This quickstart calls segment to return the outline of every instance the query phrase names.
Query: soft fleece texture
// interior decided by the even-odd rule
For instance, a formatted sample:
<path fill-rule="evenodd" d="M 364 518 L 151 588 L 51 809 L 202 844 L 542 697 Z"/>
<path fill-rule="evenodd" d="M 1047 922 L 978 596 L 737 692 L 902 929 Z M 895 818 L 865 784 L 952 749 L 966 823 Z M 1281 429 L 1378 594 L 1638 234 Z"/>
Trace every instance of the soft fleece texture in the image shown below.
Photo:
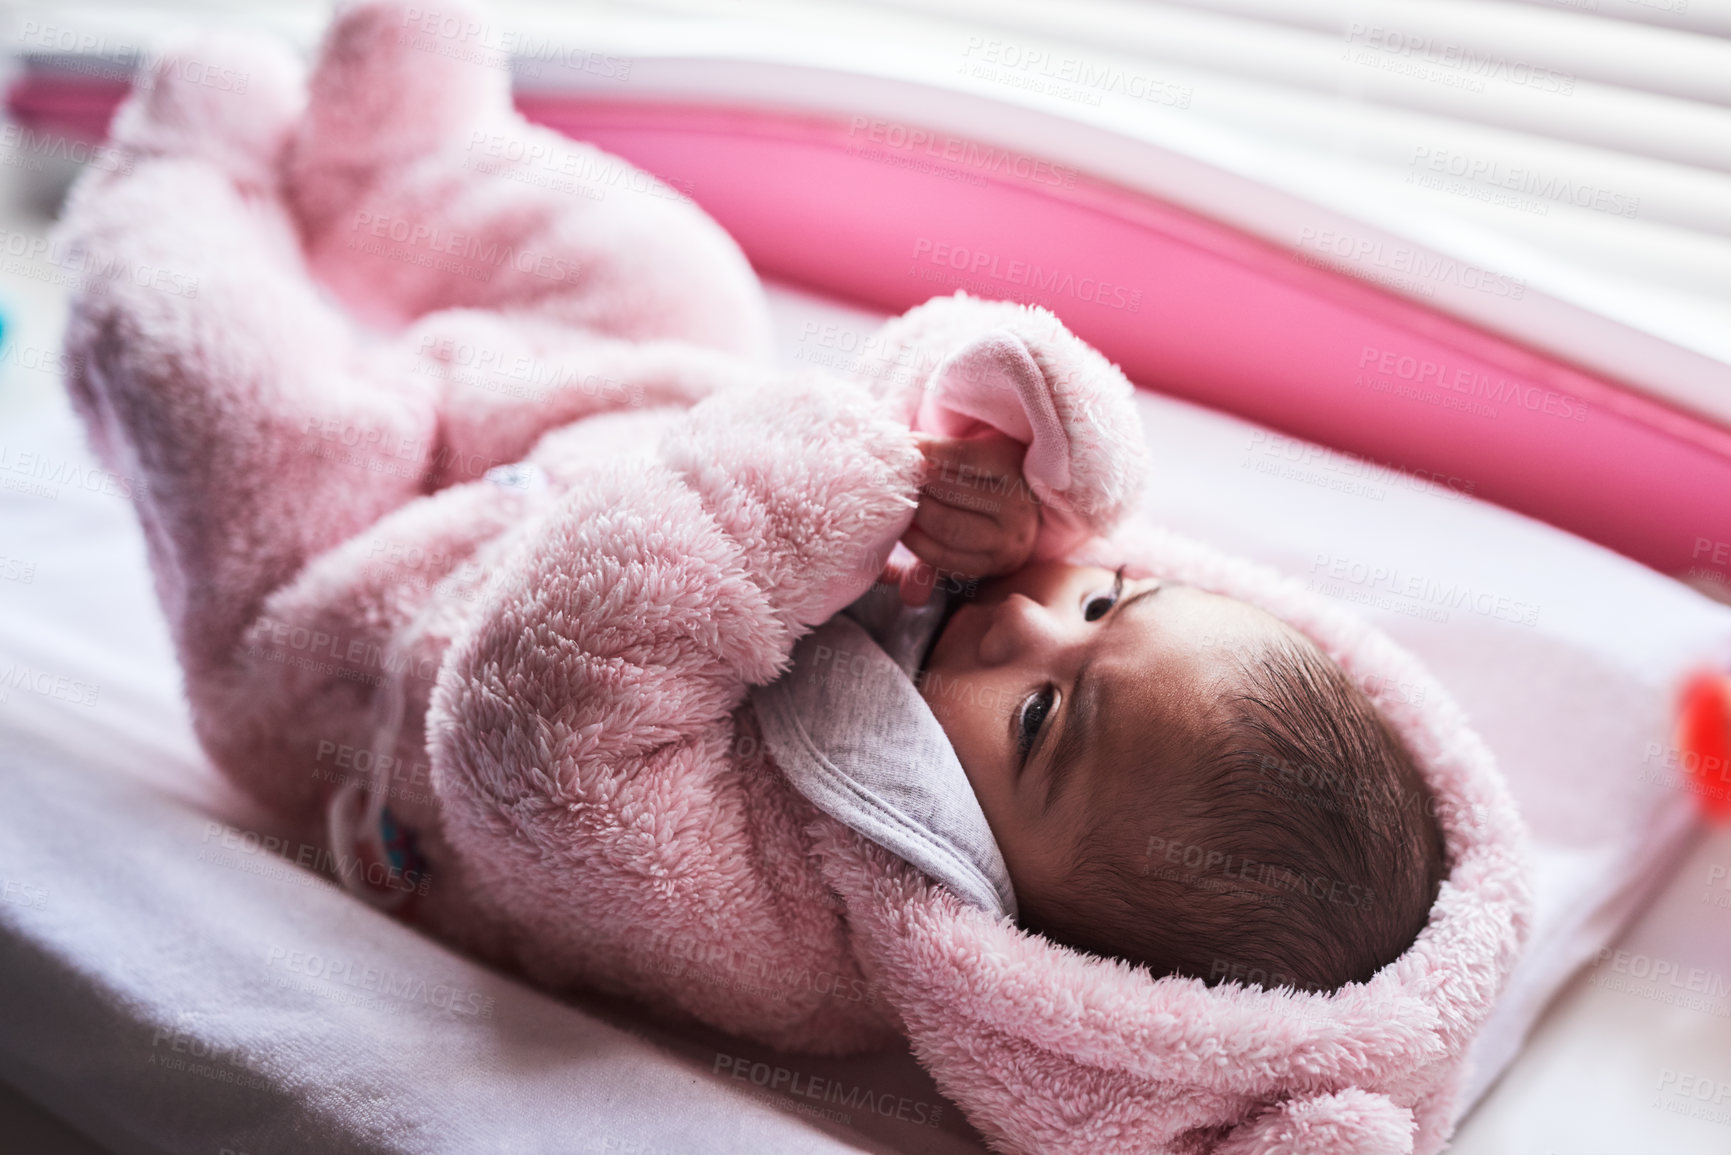
<path fill-rule="evenodd" d="M 385 4 L 347 9 L 332 27 L 310 81 L 273 45 L 207 40 L 184 52 L 246 71 L 245 94 L 184 84 L 169 59 L 117 115 L 113 136 L 134 165 L 86 177 L 68 208 L 64 239 L 99 269 L 175 271 L 179 293 L 152 276 L 95 277 L 78 292 L 67 334 L 76 403 L 108 464 L 147 481 L 138 505 L 202 743 L 233 778 L 317 838 L 337 786 L 323 747 L 344 744 L 431 766 L 430 792 L 381 777 L 392 810 L 419 833 L 433 884 L 403 912 L 430 931 L 555 989 L 585 986 L 784 1047 L 840 1053 L 907 1035 L 944 1090 L 1001 1150 L 1430 1153 L 1443 1144 L 1464 1057 L 1526 934 L 1521 828 L 1486 752 L 1437 686 L 1384 637 L 1274 575 L 1173 537 L 1139 531 L 1101 542 L 1135 496 L 1141 454 L 1127 382 L 1044 311 L 950 297 L 889 323 L 877 347 L 897 352 L 853 381 L 770 370 L 762 293 L 732 242 L 685 201 L 615 183 L 597 200 L 552 192 L 468 145 L 497 136 L 623 165 L 516 118 L 502 71 L 444 56 L 411 33 L 412 8 Z M 1054 519 L 1040 548 L 1171 575 L 1262 604 L 1309 634 L 1365 684 L 1413 749 L 1440 800 L 1451 873 L 1419 942 L 1371 981 L 1328 995 L 1201 985 L 1062 949 L 976 911 L 803 801 L 762 753 L 744 690 L 776 676 L 796 638 L 864 590 L 911 515 L 920 467 L 909 424 L 978 418 L 922 413 L 927 388 L 982 373 L 1025 397 L 1032 363 L 1052 408 L 1024 411 Z M 766 979 L 818 971 L 867 977 L 880 997 L 858 1005 Z M 465 349 L 495 366 L 551 367 L 568 387 L 525 397 L 509 372 L 467 373 Z M 539 465 L 546 484 L 496 484 L 481 475 L 522 458 Z M 1420 684 L 1420 709 L 1379 688 Z M 706 963 L 704 982 L 666 958 Z M 1056 428 L 1069 460 L 1039 445 Z"/>

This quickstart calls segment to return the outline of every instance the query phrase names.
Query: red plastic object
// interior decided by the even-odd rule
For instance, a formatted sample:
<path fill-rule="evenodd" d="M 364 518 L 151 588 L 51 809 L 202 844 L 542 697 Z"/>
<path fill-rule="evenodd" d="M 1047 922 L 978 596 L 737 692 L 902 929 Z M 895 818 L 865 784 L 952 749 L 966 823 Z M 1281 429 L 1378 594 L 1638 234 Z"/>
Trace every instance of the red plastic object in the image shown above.
<path fill-rule="evenodd" d="M 1717 672 L 1702 672 L 1692 677 L 1685 686 L 1680 700 L 1677 743 L 1682 765 L 1688 777 L 1690 788 L 1705 815 L 1715 822 L 1731 821 L 1731 679 Z"/>

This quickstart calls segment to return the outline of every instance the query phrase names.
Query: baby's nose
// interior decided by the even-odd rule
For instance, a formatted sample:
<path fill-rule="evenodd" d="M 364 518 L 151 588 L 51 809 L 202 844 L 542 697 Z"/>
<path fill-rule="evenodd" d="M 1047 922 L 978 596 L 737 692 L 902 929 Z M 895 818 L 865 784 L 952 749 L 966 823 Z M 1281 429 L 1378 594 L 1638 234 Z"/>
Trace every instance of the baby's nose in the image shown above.
<path fill-rule="evenodd" d="M 1055 619 L 1044 606 L 1023 594 L 1017 593 L 1011 595 L 993 609 L 991 622 L 981 638 L 978 656 L 982 665 L 995 666 L 1035 656 L 1052 647 L 1062 644 L 1061 632 Z"/>

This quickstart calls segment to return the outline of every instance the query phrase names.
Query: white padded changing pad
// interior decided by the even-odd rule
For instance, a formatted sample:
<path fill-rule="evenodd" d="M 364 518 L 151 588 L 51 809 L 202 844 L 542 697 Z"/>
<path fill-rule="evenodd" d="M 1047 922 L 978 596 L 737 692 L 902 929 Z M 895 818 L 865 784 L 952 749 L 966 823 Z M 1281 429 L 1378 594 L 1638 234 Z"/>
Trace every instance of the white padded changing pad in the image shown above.
<path fill-rule="evenodd" d="M 0 464 L 0 722 L 0 898 L 0 1073 L 109 1146 L 124 1151 L 570 1151 L 771 1153 L 855 1150 L 945 1152 L 982 1148 L 905 1053 L 838 1061 L 779 1056 L 708 1033 L 653 1030 L 624 1009 L 564 1005 L 456 957 L 261 848 L 270 827 L 217 779 L 194 745 L 123 480 L 100 474 L 61 400 L 9 419 Z M 1356 604 L 1426 661 L 1466 708 L 1500 759 L 1538 840 L 1540 917 L 1534 945 L 1481 1045 L 1477 1093 L 1511 1056 L 1553 992 L 1614 933 L 1685 848 L 1694 820 L 1662 763 L 1675 681 L 1696 663 L 1731 659 L 1731 611 L 1626 560 L 1537 523 L 1175 401 L 1141 397 L 1157 478 L 1150 515 L 1229 549 L 1272 563 Z M 780 290 L 773 296 L 784 353 L 791 364 L 837 364 L 855 353 L 876 318 Z"/>

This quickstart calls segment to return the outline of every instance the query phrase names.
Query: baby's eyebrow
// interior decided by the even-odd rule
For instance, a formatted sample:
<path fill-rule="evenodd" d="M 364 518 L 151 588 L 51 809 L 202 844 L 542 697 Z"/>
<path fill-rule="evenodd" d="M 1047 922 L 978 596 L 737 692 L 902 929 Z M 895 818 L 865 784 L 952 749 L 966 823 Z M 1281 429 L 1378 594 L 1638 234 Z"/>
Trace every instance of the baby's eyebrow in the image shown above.
<path fill-rule="evenodd" d="M 1042 807 L 1043 814 L 1049 812 L 1088 744 L 1098 716 L 1101 712 L 1102 698 L 1109 696 L 1098 678 L 1089 677 L 1095 654 L 1091 653 L 1079 668 L 1074 685 L 1074 704 L 1064 723 L 1063 731 L 1048 760 L 1047 791 Z M 1112 616 L 1096 640 L 1095 647 L 1102 645 L 1109 630 L 1126 616 L 1131 608 L 1165 588 L 1165 582 L 1158 582 L 1121 601 L 1113 608 Z"/>
<path fill-rule="evenodd" d="M 1112 616 L 1114 621 L 1127 615 L 1131 607 L 1140 603 L 1167 588 L 1168 583 L 1164 581 L 1157 581 L 1125 599 L 1115 606 Z"/>

